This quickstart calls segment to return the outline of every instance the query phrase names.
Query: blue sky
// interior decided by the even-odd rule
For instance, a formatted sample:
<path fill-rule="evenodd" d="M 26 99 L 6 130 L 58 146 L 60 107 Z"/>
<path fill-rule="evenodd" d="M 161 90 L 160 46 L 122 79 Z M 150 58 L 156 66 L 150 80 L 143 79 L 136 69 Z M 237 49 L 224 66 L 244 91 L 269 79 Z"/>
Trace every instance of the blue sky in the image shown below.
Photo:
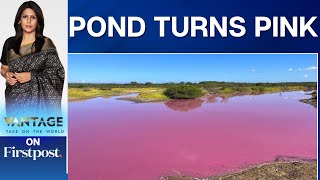
<path fill-rule="evenodd" d="M 133 81 L 142 83 L 149 82 L 157 83 L 172 82 L 189 82 L 212 81 L 241 82 L 304 82 L 317 81 L 317 54 L 69 54 L 69 82 L 74 83 L 127 83 Z"/>

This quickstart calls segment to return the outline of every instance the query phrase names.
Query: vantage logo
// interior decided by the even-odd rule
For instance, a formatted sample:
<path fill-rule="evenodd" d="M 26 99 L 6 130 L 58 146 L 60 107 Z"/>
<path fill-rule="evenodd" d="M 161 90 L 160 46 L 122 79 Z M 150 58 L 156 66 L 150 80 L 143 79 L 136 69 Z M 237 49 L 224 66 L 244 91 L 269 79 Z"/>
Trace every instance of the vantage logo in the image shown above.
<path fill-rule="evenodd" d="M 63 126 L 63 117 L 50 117 L 46 118 L 42 117 L 4 117 L 4 119 L 7 125 L 8 126 L 15 127 L 13 126 L 22 127 L 28 126 L 37 127 L 59 127 Z"/>
<path fill-rule="evenodd" d="M 35 161 L 36 160 L 40 158 L 62 158 L 63 156 L 58 148 L 52 149 L 41 149 L 43 150 L 38 149 L 34 149 L 29 146 L 40 146 L 40 138 L 27 138 L 26 141 L 26 145 L 30 147 L 27 149 L 18 149 L 14 146 L 10 147 L 4 147 L 4 158 L 29 158 Z"/>

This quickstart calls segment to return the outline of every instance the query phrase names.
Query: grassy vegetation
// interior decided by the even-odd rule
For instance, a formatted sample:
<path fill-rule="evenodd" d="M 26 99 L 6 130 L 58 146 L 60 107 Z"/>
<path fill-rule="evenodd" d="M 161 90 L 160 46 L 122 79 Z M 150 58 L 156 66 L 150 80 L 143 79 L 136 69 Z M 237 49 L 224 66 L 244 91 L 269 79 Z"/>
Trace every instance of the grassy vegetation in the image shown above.
<path fill-rule="evenodd" d="M 246 94 L 258 94 L 280 92 L 286 91 L 307 90 L 313 90 L 317 89 L 317 83 L 315 82 L 277 83 L 243 83 L 225 82 L 207 81 L 197 83 L 186 82 L 176 83 L 171 83 L 155 84 L 148 82 L 143 84 L 135 82 L 132 82 L 128 84 L 87 84 L 73 83 L 69 84 L 69 100 L 72 101 L 77 100 L 88 99 L 96 97 L 106 97 L 122 95 L 134 93 L 140 94 L 133 100 L 142 101 L 161 101 L 170 99 L 163 93 L 167 88 L 174 87 L 178 85 L 191 85 L 200 88 L 208 94 L 217 94 L 226 96 L 230 96 Z"/>
<path fill-rule="evenodd" d="M 83 100 L 98 97 L 107 97 L 124 95 L 129 94 L 136 93 L 140 94 L 136 97 L 137 100 L 142 101 L 154 101 L 165 100 L 169 99 L 163 94 L 164 89 L 162 88 L 151 88 L 153 87 L 147 88 L 101 88 L 89 87 L 77 88 L 71 87 L 73 88 L 69 88 L 69 101 Z"/>
<path fill-rule="evenodd" d="M 111 92 L 107 91 L 108 90 L 104 90 L 93 88 L 69 88 L 68 90 L 68 94 L 69 100 L 73 101 L 74 100 L 88 99 L 96 97 L 108 97 L 112 96 Z"/>
<path fill-rule="evenodd" d="M 138 99 L 145 100 L 151 99 L 156 100 L 166 100 L 170 99 L 168 97 L 164 95 L 163 91 L 165 90 L 161 89 L 157 89 L 159 90 L 154 90 L 150 92 L 146 92 L 140 93 L 137 97 Z"/>
<path fill-rule="evenodd" d="M 289 86 L 266 86 L 258 85 L 258 86 L 238 87 L 230 87 L 214 88 L 210 88 L 209 92 L 213 93 L 225 95 L 229 95 L 246 94 L 258 94 L 271 93 L 278 92 L 291 91 L 306 90 L 310 90 L 314 89 L 314 88 L 306 86 L 293 86 L 295 85 Z"/>

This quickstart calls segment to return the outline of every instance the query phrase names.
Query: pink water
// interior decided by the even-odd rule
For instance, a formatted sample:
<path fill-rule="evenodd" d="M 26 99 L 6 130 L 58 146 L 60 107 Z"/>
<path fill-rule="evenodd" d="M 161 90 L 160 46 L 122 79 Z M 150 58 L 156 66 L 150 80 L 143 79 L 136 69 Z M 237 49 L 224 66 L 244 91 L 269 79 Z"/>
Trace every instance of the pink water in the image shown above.
<path fill-rule="evenodd" d="M 98 180 L 156 180 L 163 176 L 183 174 L 200 177 L 204 177 L 232 172 L 248 166 L 266 162 L 271 162 L 280 156 L 287 156 L 300 158 L 317 159 L 317 116 L 316 107 L 297 101 L 300 99 L 310 97 L 301 92 L 288 92 L 251 96 L 242 96 L 229 98 L 211 97 L 200 100 L 171 101 L 166 103 L 143 103 L 139 104 L 114 98 L 96 98 L 80 102 L 69 102 L 69 180 L 91 179 Z"/>

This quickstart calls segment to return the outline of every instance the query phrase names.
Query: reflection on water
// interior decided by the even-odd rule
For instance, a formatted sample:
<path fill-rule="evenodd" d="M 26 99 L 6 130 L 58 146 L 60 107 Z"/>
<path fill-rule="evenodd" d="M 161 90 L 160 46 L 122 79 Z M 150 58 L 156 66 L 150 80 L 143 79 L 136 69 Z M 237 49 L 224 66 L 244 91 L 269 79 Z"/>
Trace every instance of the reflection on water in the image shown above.
<path fill-rule="evenodd" d="M 228 97 L 226 97 L 215 95 L 208 95 L 208 96 L 196 99 L 178 99 L 170 100 L 164 103 L 167 107 L 175 111 L 182 111 L 180 112 L 196 109 L 202 106 L 205 102 L 208 103 L 228 103 Z"/>
<path fill-rule="evenodd" d="M 201 98 L 193 99 L 180 99 L 170 100 L 164 103 L 167 107 L 175 111 L 180 111 L 182 112 L 191 110 L 199 108 L 204 104 L 207 103 L 227 103 L 230 101 L 228 100 L 235 101 L 233 100 L 239 98 L 242 96 L 229 97 L 223 96 L 219 96 L 215 94 L 212 94 Z M 279 92 L 281 93 L 276 93 L 264 95 L 260 95 L 261 97 L 265 96 L 267 98 L 276 98 L 277 95 L 283 99 L 289 99 L 297 100 L 312 97 L 307 94 L 311 94 L 309 92 L 303 93 L 305 92 Z M 255 96 L 260 96 L 258 95 L 241 95 L 244 96 L 249 100 L 250 99 L 255 99 Z M 130 97 L 134 97 L 136 95 L 130 95 Z"/>
<path fill-rule="evenodd" d="M 217 95 L 210 95 L 206 98 L 206 102 L 211 103 L 216 103 L 217 102 L 217 98 L 220 96 Z"/>
<path fill-rule="evenodd" d="M 184 100 L 171 100 L 167 102 L 165 102 L 165 105 L 169 108 L 175 111 L 187 111 L 201 107 L 201 106 L 204 101 L 205 100 L 199 99 L 186 99 Z"/>
<path fill-rule="evenodd" d="M 96 98 L 80 102 L 69 102 L 69 180 L 90 179 L 109 179 L 153 180 L 163 176 L 183 174 L 202 177 L 235 171 L 244 166 L 272 161 L 281 157 L 308 159 L 317 158 L 317 109 L 310 105 L 300 102 L 298 100 L 312 97 L 302 92 L 287 92 L 261 95 L 249 95 L 226 98 L 215 96 L 209 96 L 205 98 L 193 100 L 175 100 L 164 103 L 136 103 L 116 99 L 120 97 L 104 98 Z"/>
<path fill-rule="evenodd" d="M 227 103 L 228 103 L 229 98 L 227 97 L 221 96 L 223 97 L 218 97 L 216 98 L 216 102 Z"/>

